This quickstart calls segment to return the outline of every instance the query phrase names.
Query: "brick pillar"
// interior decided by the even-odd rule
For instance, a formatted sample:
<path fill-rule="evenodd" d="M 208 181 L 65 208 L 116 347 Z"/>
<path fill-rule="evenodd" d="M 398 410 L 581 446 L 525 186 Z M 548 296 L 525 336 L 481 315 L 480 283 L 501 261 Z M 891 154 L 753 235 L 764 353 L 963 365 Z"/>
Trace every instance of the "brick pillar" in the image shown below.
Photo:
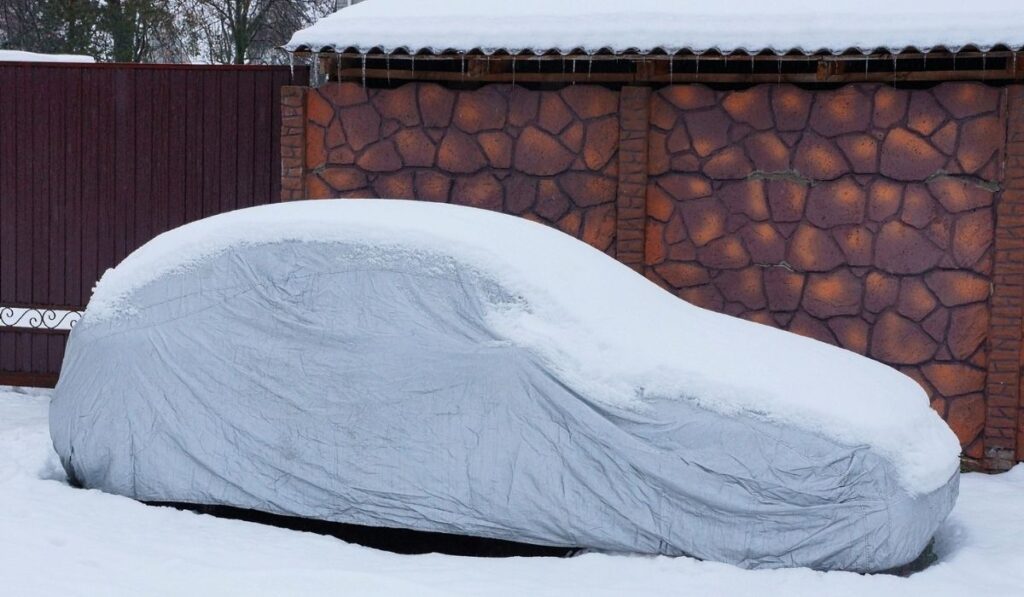
<path fill-rule="evenodd" d="M 644 258 L 646 207 L 646 193 L 648 170 L 648 144 L 650 89 L 646 87 L 623 87 L 620 96 L 620 115 L 619 168 L 617 198 L 616 255 L 618 260 L 642 274 Z"/>
<path fill-rule="evenodd" d="M 281 153 L 281 192 L 283 201 L 306 198 L 304 179 L 306 108 L 306 86 L 282 86 L 281 91 L 281 139 L 280 143 Z"/>
<path fill-rule="evenodd" d="M 986 390 L 986 420 L 984 432 L 985 466 L 991 470 L 1006 470 L 1024 455 L 1024 421 L 1020 419 L 1021 397 L 1020 391 L 1022 326 L 1024 322 L 1024 86 L 1007 87 L 1007 138 L 1003 190 L 997 202 L 996 211 L 992 306 L 989 333 L 989 354 Z"/>

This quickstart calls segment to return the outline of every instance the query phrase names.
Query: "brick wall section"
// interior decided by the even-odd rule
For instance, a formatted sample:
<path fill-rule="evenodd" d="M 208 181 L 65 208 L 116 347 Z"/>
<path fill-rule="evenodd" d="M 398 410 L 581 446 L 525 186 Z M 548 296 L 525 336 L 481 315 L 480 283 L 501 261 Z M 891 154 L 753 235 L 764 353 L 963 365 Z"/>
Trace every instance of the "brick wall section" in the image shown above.
<path fill-rule="evenodd" d="M 961 440 L 966 455 L 997 469 L 1024 455 L 1024 422 L 1018 417 L 1024 271 L 1024 95 L 1019 88 L 1000 88 L 972 83 L 945 83 L 929 89 L 904 90 L 881 84 L 860 84 L 816 92 L 786 85 L 764 85 L 728 92 L 697 85 L 612 90 L 584 85 L 541 91 L 503 84 L 459 91 L 428 83 L 414 83 L 390 90 L 366 89 L 354 83 L 334 83 L 315 90 L 285 89 L 282 153 L 286 197 L 393 197 L 459 203 L 518 215 L 554 226 L 616 257 L 675 294 L 695 304 L 825 341 L 888 363 L 918 381 Z"/>
<path fill-rule="evenodd" d="M 282 181 L 281 188 L 282 200 L 292 200 L 306 198 L 304 184 L 304 169 L 306 133 L 306 87 L 292 86 L 283 86 L 281 90 L 281 108 L 282 112 L 281 137 L 281 162 Z"/>
<path fill-rule="evenodd" d="M 648 171 L 648 144 L 650 89 L 645 87 L 624 87 L 620 94 L 619 173 L 617 200 L 617 214 L 616 255 L 619 260 L 639 272 L 643 272 L 645 247 L 644 236 L 646 221 L 646 191 Z"/>
<path fill-rule="evenodd" d="M 1008 113 L 1004 182 L 1004 188 L 997 207 L 994 269 L 989 340 L 991 352 L 986 389 L 985 462 L 987 467 L 996 470 L 1007 470 L 1017 459 L 1024 459 L 1024 420 L 1020 419 L 1020 393 L 1022 322 L 1022 306 L 1024 299 L 1024 88 L 1015 86 L 1008 89 L 1007 107 Z"/>

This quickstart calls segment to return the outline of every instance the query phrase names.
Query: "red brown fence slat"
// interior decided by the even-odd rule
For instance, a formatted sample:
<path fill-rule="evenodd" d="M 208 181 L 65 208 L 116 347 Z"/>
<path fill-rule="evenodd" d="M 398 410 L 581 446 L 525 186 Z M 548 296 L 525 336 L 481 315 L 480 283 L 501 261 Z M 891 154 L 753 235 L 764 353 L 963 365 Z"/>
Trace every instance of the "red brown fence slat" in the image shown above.
<path fill-rule="evenodd" d="M 163 231 L 223 211 L 279 201 L 280 86 L 308 82 L 308 69 L 267 66 L 229 66 L 0 63 L 0 384 L 48 385 L 56 382 L 67 336 L 66 326 L 85 305 L 97 278 L 136 248 Z"/>
<path fill-rule="evenodd" d="M 16 191 L 16 187 L 13 174 L 16 170 L 15 160 L 16 138 L 16 107 L 13 94 L 0 92 L 0 135 L 0 197 L 13 196 Z M 15 259 L 16 251 L 17 217 L 13 207 L 0 217 L 0 296 L 13 296 L 15 287 L 16 267 L 17 263 Z M 13 370 L 15 366 L 15 338 L 11 335 L 0 335 L 0 370 Z M 12 88 L 16 84 L 15 73 L 10 70 L 0 69 L 0 90 Z"/>

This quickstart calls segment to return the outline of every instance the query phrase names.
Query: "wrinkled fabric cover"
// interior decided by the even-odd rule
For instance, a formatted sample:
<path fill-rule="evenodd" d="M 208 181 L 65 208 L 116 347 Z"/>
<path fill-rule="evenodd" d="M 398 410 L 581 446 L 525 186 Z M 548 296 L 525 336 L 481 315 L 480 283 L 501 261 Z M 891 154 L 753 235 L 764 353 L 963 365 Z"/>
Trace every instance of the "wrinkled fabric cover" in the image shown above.
<path fill-rule="evenodd" d="M 814 434 L 744 416 L 722 416 L 683 400 L 653 399 L 643 411 L 621 410 L 592 401 L 565 385 L 531 353 L 494 337 L 485 319 L 490 304 L 517 300 L 512 292 L 441 257 L 394 255 L 368 259 L 365 246 L 297 242 L 239 248 L 144 286 L 132 298 L 136 313 L 93 325 L 87 314 L 71 335 L 51 410 L 52 440 L 70 477 L 84 486 L 147 501 L 219 504 L 332 521 L 480 536 L 538 544 L 669 555 L 685 554 L 750 567 L 808 566 L 820 569 L 881 570 L 903 565 L 918 556 L 956 500 L 958 476 L 930 495 L 909 496 L 898 484 L 892 466 L 864 446 L 842 445 Z"/>

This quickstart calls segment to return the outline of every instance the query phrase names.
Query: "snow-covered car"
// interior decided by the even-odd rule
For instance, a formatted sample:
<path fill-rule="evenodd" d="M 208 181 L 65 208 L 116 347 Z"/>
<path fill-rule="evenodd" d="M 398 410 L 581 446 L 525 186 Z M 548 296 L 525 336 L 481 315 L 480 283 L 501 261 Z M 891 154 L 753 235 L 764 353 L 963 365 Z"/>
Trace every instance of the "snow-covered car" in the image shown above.
<path fill-rule="evenodd" d="M 873 571 L 905 565 L 920 554 L 957 499 L 959 444 L 913 380 L 884 365 L 820 342 L 691 306 L 590 246 L 552 229 L 520 218 L 464 207 L 404 201 L 346 200 L 277 204 L 216 216 L 164 233 L 104 274 L 71 337 L 50 414 L 52 440 L 70 479 L 83 486 L 147 501 L 221 505 L 330 521 L 467 535 L 538 544 L 651 554 L 688 555 L 751 567 L 788 566 Z"/>

